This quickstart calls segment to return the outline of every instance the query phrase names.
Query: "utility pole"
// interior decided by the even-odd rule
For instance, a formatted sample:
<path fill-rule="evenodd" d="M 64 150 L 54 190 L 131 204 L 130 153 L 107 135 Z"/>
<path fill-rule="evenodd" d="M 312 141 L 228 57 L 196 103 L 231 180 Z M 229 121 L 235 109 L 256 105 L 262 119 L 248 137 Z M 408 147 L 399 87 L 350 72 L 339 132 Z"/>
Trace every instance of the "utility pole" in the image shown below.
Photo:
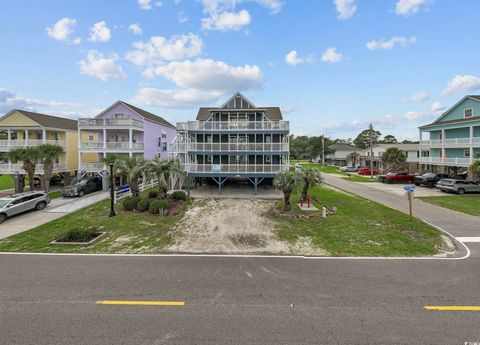
<path fill-rule="evenodd" d="M 325 141 L 324 134 L 322 134 L 322 168 L 324 167 L 325 161 Z"/>
<path fill-rule="evenodd" d="M 373 127 L 371 123 L 369 126 L 369 132 L 370 150 L 370 166 L 371 174 L 370 178 L 373 179 L 373 147 L 372 149 L 373 141 Z"/>

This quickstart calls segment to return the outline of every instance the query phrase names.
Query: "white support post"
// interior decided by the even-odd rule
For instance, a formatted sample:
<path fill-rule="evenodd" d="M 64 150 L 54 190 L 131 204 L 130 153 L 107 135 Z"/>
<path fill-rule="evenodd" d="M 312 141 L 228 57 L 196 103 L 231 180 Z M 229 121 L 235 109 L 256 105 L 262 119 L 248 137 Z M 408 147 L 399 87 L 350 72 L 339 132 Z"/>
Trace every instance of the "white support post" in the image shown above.
<path fill-rule="evenodd" d="M 103 147 L 105 151 L 107 144 L 107 133 L 105 127 L 103 130 Z"/>
<path fill-rule="evenodd" d="M 129 132 L 129 148 L 130 150 L 133 149 L 133 131 L 130 127 Z"/>
<path fill-rule="evenodd" d="M 7 131 L 7 146 L 10 147 L 11 143 L 11 131 L 9 128 Z"/>
<path fill-rule="evenodd" d="M 44 128 L 42 131 L 42 142 L 45 143 L 46 143 L 47 138 L 46 131 Z"/>
<path fill-rule="evenodd" d="M 25 138 L 24 143 L 25 141 L 25 146 L 28 146 L 28 139 L 29 133 L 28 129 L 26 129 L 24 135 L 25 133 Z"/>

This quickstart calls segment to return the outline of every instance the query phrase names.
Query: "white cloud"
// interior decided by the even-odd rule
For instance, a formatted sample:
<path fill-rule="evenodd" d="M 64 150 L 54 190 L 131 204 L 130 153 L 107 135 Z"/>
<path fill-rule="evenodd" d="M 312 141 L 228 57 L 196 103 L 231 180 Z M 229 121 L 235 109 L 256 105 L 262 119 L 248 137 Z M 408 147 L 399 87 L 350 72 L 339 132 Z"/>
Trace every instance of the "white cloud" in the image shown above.
<path fill-rule="evenodd" d="M 101 21 L 94 24 L 90 30 L 91 32 L 89 40 L 93 42 L 106 42 L 110 40 L 111 36 L 110 30 L 106 25 L 105 21 Z"/>
<path fill-rule="evenodd" d="M 429 99 L 429 95 L 427 91 L 423 90 L 420 90 L 408 98 L 409 101 L 414 102 L 423 102 Z"/>
<path fill-rule="evenodd" d="M 185 11 L 184 13 L 183 11 L 178 13 L 178 19 L 179 23 L 183 23 L 187 22 L 189 18 L 185 13 Z"/>
<path fill-rule="evenodd" d="M 446 106 L 445 106 L 438 102 L 434 102 L 431 107 L 431 111 L 433 112 L 437 112 L 442 111 L 446 109 Z"/>
<path fill-rule="evenodd" d="M 288 104 L 280 107 L 282 112 L 282 113 L 287 114 L 294 112 L 298 107 L 296 105 L 292 104 Z"/>
<path fill-rule="evenodd" d="M 209 17 L 202 19 L 202 28 L 205 30 L 216 30 L 224 32 L 230 30 L 234 30 L 238 31 L 251 22 L 251 16 L 247 10 L 244 9 L 236 13 L 234 12 L 224 12 L 217 14 L 218 13 L 213 14 Z"/>
<path fill-rule="evenodd" d="M 416 122 L 417 121 L 423 121 L 431 119 L 435 117 L 437 115 L 430 113 L 432 112 L 422 112 L 414 111 L 410 111 L 402 115 L 402 119 L 404 120 Z"/>
<path fill-rule="evenodd" d="M 454 78 L 449 81 L 446 87 L 442 92 L 443 95 L 446 96 L 459 91 L 464 91 L 462 92 L 480 90 L 480 78 L 476 76 L 470 75 L 455 75 Z"/>
<path fill-rule="evenodd" d="M 96 112 L 91 107 L 77 103 L 72 103 L 49 100 L 42 100 L 29 98 L 18 95 L 8 89 L 0 87 L 0 113 L 6 113 L 14 109 L 21 109 L 31 111 L 53 113 L 53 115 L 69 117 L 70 118 L 78 118 L 79 116 L 92 115 Z"/>
<path fill-rule="evenodd" d="M 140 35 L 142 34 L 142 30 L 140 25 L 138 23 L 134 23 L 130 25 L 129 24 L 128 30 L 132 32 L 132 33 L 136 35 Z"/>
<path fill-rule="evenodd" d="M 137 91 L 135 96 L 133 97 L 132 102 L 149 106 L 155 106 L 167 108 L 186 108 L 197 107 L 200 105 L 205 105 L 210 104 L 215 101 L 220 97 L 224 95 L 222 92 L 207 92 L 194 89 L 182 89 L 178 90 L 151 88 L 142 88 Z"/>
<path fill-rule="evenodd" d="M 283 0 L 199 0 L 203 6 L 203 13 L 207 15 L 206 17 L 201 19 L 203 30 L 216 30 L 224 32 L 230 30 L 239 30 L 247 25 L 251 22 L 251 17 L 248 11 L 244 9 L 239 11 L 235 11 L 237 5 L 247 2 L 253 2 L 269 9 L 273 14 L 281 11 L 283 4 Z"/>
<path fill-rule="evenodd" d="M 334 0 L 335 7 L 338 14 L 338 18 L 344 20 L 349 18 L 353 16 L 357 10 L 357 6 L 355 0 Z"/>
<path fill-rule="evenodd" d="M 300 64 L 308 63 L 312 63 L 314 62 L 314 58 L 310 55 L 305 58 L 300 58 L 295 50 L 293 50 L 286 54 L 285 59 L 286 63 L 293 66 Z"/>
<path fill-rule="evenodd" d="M 76 24 L 76 20 L 72 18 L 65 18 L 61 19 L 51 26 L 46 28 L 47 34 L 54 39 L 58 41 L 65 42 L 69 42 L 69 36 L 73 33 L 73 29 Z"/>
<path fill-rule="evenodd" d="M 337 63 L 345 59 L 344 55 L 336 51 L 336 48 L 332 47 L 329 48 L 328 47 L 322 55 L 321 60 L 324 62 L 333 63 Z"/>
<path fill-rule="evenodd" d="M 152 5 L 152 0 L 137 0 L 137 2 L 139 6 L 142 10 L 151 10 L 153 6 Z M 158 7 L 162 6 L 162 2 L 161 1 L 157 1 L 153 4 Z"/>
<path fill-rule="evenodd" d="M 222 61 L 216 61 L 209 59 L 198 59 L 194 61 L 187 60 L 182 62 L 172 62 L 166 65 L 149 68 L 145 73 L 149 77 L 161 76 L 173 82 L 178 86 L 188 89 L 192 89 L 216 91 L 220 91 L 224 93 L 229 93 L 234 91 L 260 87 L 263 82 L 263 74 L 260 68 L 255 65 L 231 66 Z"/>
<path fill-rule="evenodd" d="M 173 36 L 168 41 L 165 37 L 159 36 L 154 36 L 145 42 L 134 42 L 133 46 L 135 50 L 130 51 L 126 54 L 126 58 L 133 63 L 140 66 L 160 64 L 165 61 L 171 61 L 193 57 L 201 55 L 204 45 L 202 39 L 198 36 L 192 33 L 185 35 Z"/>
<path fill-rule="evenodd" d="M 409 38 L 402 36 L 394 36 L 388 40 L 384 39 L 378 40 L 373 40 L 367 43 L 366 45 L 369 50 L 390 50 L 394 48 L 394 47 L 398 45 L 402 47 L 405 47 L 416 42 L 416 38 L 417 37 L 413 36 Z"/>
<path fill-rule="evenodd" d="M 421 6 L 426 4 L 430 1 L 428 0 L 398 0 L 396 4 L 395 11 L 396 15 L 408 16 L 419 12 Z"/>
<path fill-rule="evenodd" d="M 95 50 L 90 50 L 87 54 L 86 60 L 82 60 L 79 62 L 80 68 L 81 73 L 99 78 L 103 81 L 112 80 L 118 80 L 125 79 L 126 75 L 121 66 L 117 62 L 119 57 L 115 54 L 106 55 L 98 52 Z"/>

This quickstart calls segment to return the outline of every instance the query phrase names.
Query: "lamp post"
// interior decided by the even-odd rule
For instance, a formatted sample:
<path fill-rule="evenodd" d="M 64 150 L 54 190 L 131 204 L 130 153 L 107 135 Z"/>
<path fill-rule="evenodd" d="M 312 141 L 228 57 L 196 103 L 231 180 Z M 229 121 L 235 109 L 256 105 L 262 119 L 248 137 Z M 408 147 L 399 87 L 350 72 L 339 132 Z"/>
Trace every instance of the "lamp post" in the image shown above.
<path fill-rule="evenodd" d="M 111 210 L 109 216 L 110 217 L 116 216 L 116 213 L 114 207 L 114 184 L 113 169 L 114 163 L 112 162 L 109 163 L 110 169 L 110 190 L 111 206 Z"/>
<path fill-rule="evenodd" d="M 369 132 L 370 150 L 370 168 L 371 174 L 370 178 L 373 179 L 373 147 L 372 149 L 373 142 L 373 128 L 372 124 L 370 124 L 369 128 Z"/>

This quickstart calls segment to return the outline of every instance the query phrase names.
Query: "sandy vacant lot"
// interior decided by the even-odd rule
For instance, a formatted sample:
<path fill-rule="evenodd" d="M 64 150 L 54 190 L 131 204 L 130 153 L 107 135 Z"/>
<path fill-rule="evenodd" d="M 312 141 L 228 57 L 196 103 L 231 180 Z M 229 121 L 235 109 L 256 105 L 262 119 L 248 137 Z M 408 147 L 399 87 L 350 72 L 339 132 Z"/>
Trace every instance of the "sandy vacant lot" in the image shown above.
<path fill-rule="evenodd" d="M 294 246 L 277 238 L 275 227 L 275 223 L 263 214 L 274 206 L 274 201 L 245 199 L 209 199 L 195 201 L 193 207 L 189 210 L 172 232 L 175 242 L 167 251 L 198 253 L 222 253 L 235 254 L 248 253 L 324 255 L 324 252 L 311 248 L 309 241 L 300 241 Z"/>

